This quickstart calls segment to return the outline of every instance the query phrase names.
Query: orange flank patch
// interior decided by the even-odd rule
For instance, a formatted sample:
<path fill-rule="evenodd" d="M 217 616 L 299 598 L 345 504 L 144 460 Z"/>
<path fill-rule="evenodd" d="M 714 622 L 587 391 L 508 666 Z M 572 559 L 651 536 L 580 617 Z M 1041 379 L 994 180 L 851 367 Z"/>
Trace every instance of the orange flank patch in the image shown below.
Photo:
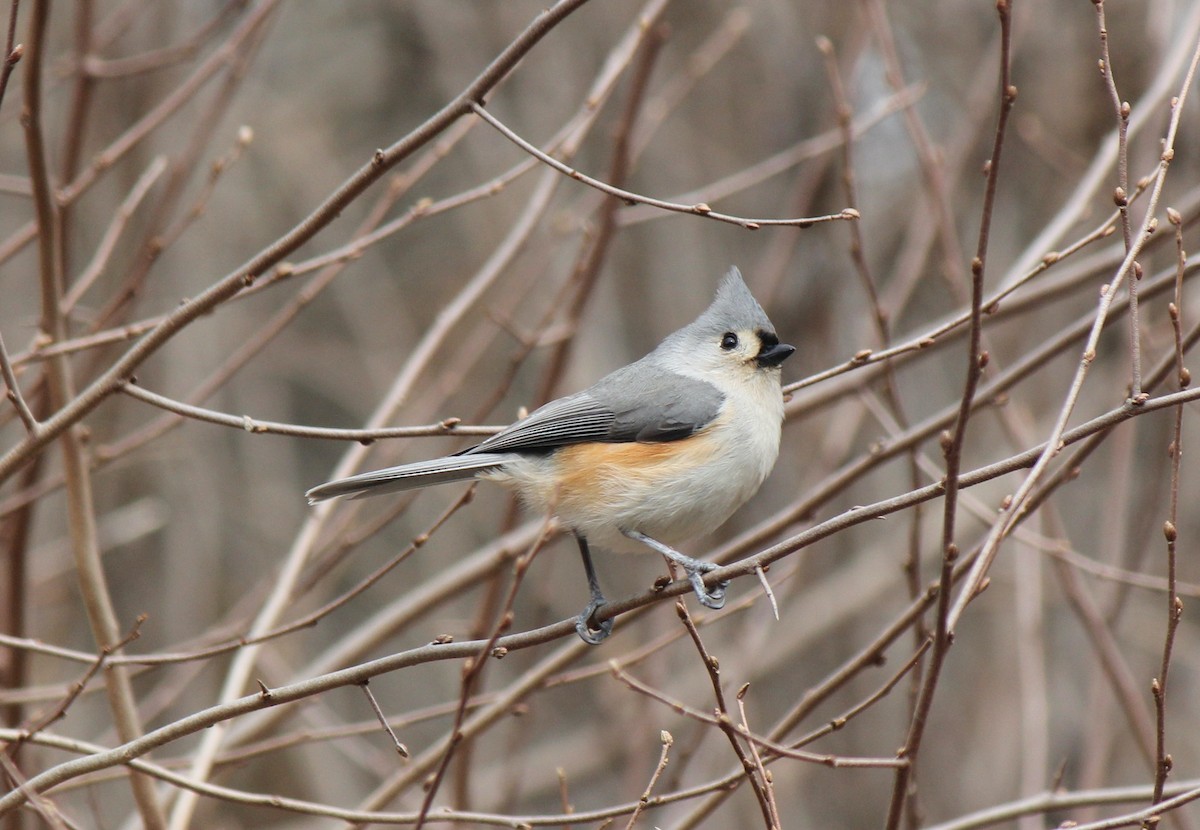
<path fill-rule="evenodd" d="M 624 490 L 630 487 L 651 486 L 676 478 L 685 470 L 703 464 L 709 452 L 709 441 L 703 433 L 678 441 L 655 443 L 587 443 L 564 447 L 556 452 L 554 458 L 557 467 L 559 500 L 569 501 L 575 498 L 601 499 L 614 488 Z"/>

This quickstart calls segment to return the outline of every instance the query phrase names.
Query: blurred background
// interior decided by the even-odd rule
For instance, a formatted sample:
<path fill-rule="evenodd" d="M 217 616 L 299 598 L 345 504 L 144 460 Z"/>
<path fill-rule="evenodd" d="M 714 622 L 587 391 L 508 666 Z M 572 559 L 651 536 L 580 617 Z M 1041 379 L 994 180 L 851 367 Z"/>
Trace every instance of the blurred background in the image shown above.
<path fill-rule="evenodd" d="M 487 639 L 507 603 L 515 557 L 533 546 L 543 522 L 486 484 L 463 506 L 464 485 L 312 510 L 302 493 L 330 477 L 455 451 L 549 399 L 576 390 L 637 357 L 705 308 L 721 275 L 736 264 L 796 355 L 783 368 L 789 403 L 779 463 L 761 492 L 713 538 L 694 540 L 687 552 L 733 560 L 793 541 L 767 574 L 779 615 L 753 575 L 734 581 L 727 610 L 713 613 L 684 598 L 719 669 L 732 718 L 741 685 L 750 729 L 787 745 L 854 709 L 845 726 L 804 748 L 844 758 L 892 758 L 905 743 L 929 657 L 897 676 L 934 623 L 932 605 L 911 625 L 902 617 L 940 572 L 942 500 L 798 541 L 814 525 L 937 482 L 946 469 L 939 442 L 964 393 L 970 287 L 999 108 L 1000 24 L 992 2 L 587 2 L 550 31 L 486 97 L 487 110 L 531 143 L 591 176 L 641 194 L 749 219 L 824 217 L 853 207 L 862 218 L 756 229 L 610 198 L 539 163 L 471 114 L 420 147 L 241 294 L 190 321 L 135 369 L 139 388 L 230 417 L 226 425 L 181 416 L 117 391 L 82 419 L 98 551 L 119 630 L 141 634 L 122 651 L 140 728 L 151 731 L 233 698 L 418 648 L 440 637 Z M 79 390 L 101 376 L 184 299 L 198 296 L 304 221 L 341 183 L 452 100 L 543 11 L 543 1 L 358 0 L 353 3 L 82 1 L 52 7 L 44 47 L 41 122 L 60 219 L 65 344 L 38 336 L 43 303 L 29 153 L 21 123 L 28 59 L 16 64 L 0 105 L 0 334 L 31 410 L 48 417 L 47 366 L 65 350 Z M 763 810 L 722 732 L 613 676 L 610 661 L 665 698 L 711 714 L 711 679 L 669 600 L 618 618 L 612 639 L 588 649 L 571 633 L 486 661 L 463 706 L 468 735 L 439 774 L 463 689 L 463 660 L 424 657 L 375 677 L 369 688 L 413 757 L 400 760 L 360 690 L 345 687 L 173 738 L 148 759 L 188 779 L 230 788 L 198 797 L 162 779 L 150 787 L 171 827 L 321 827 L 341 820 L 253 803 L 246 793 L 275 794 L 344 809 L 416 814 L 435 775 L 432 808 L 487 813 L 495 823 L 614 808 L 582 825 L 625 827 L 659 760 L 662 729 L 675 739 L 653 795 L 679 795 L 637 817 L 637 827 L 763 827 Z M 1041 827 L 1148 805 L 1156 768 L 1154 678 L 1161 677 L 1169 604 L 1164 525 L 1175 493 L 1181 622 L 1174 636 L 1162 733 L 1176 782 L 1199 778 L 1196 595 L 1200 588 L 1196 474 L 1171 475 L 1176 409 L 1162 408 L 1106 431 L 1085 460 L 1065 450 L 1046 473 L 1056 483 L 1000 548 L 987 590 L 966 609 L 942 668 L 901 819 L 906 828 L 936 825 L 1040 793 L 1142 786 L 1134 801 L 1005 817 L 1008 826 Z M 1200 5 L 1172 0 L 1103 4 L 1012 2 L 1011 68 L 1018 95 L 1004 135 L 986 253 L 985 298 L 984 340 L 989 359 L 962 452 L 964 472 L 1017 455 L 1047 440 L 1065 404 L 1100 297 L 1127 251 L 1113 196 L 1125 166 L 1131 236 L 1141 227 L 1177 96 L 1188 92 L 1141 266 L 1137 351 L 1146 394 L 1178 391 L 1170 301 L 1186 334 L 1200 318 L 1166 208 L 1178 211 L 1183 250 L 1194 247 L 1200 206 L 1199 107 L 1184 80 L 1200 35 Z M 122 743 L 104 670 L 66 697 L 100 652 L 72 539 L 61 449 L 55 441 L 5 479 L 0 494 L 4 725 L 109 747 Z M 780 757 L 769 766 L 781 826 L 884 827 L 893 801 L 894 767 L 836 767 Z M 155 808 L 136 804 L 124 766 L 68 780 L 7 826 L 126 827 L 155 824 Z M 571 618 L 588 596 L 573 542 L 560 536 L 541 548 L 511 603 L 516 633 Z M 1123 406 L 1135 365 L 1123 282 L 1070 420 L 1071 427 Z M 957 546 L 972 555 L 1025 471 L 966 488 L 957 507 Z M 361 443 L 253 431 L 241 419 L 336 428 L 433 425 L 424 435 Z M 657 558 L 600 554 L 600 575 L 610 599 L 638 596 L 667 571 Z M 31 742 L 10 751 L 5 789 L 89 750 Z M 1131 105 L 1126 148 L 1104 72 L 1098 9 L 1103 11 L 1116 96 Z M 27 432 L 9 404 L 0 409 L 0 455 L 19 449 Z M 320 621 L 250 648 L 203 649 L 282 628 L 311 614 Z M 36 3 L 15 4 L 16 42 L 28 42 Z M 1182 415 L 1184 450 L 1196 428 L 1193 404 Z M 1200 814 L 1185 806 L 1169 819 L 1187 828 Z M 396 566 L 360 593 L 361 582 L 398 556 Z M 450 418 L 471 429 L 458 436 L 436 426 Z"/>

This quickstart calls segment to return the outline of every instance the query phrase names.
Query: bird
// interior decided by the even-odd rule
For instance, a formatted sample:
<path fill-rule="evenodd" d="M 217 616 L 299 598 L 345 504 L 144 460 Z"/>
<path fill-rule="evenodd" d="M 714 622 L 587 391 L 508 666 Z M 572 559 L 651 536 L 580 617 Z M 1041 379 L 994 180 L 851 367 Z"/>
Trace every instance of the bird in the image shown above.
<path fill-rule="evenodd" d="M 735 266 L 720 280 L 712 304 L 692 322 L 664 338 L 651 352 L 578 392 L 553 400 L 478 444 L 452 455 L 395 466 L 324 483 L 306 492 L 310 505 L 338 497 L 358 498 L 477 478 L 493 481 L 514 490 L 528 509 L 553 516 L 576 537 L 591 599 L 574 623 L 577 633 L 587 644 L 599 644 L 611 634 L 613 619 L 594 620 L 595 612 L 606 603 L 591 555 L 591 544 L 616 552 L 650 548 L 682 567 L 700 604 L 716 610 L 724 606 L 727 582 L 707 589 L 703 577 L 717 565 L 685 555 L 674 546 L 714 531 L 759 490 L 778 458 L 784 409 L 780 366 L 796 349 L 780 341 L 771 322 Z"/>

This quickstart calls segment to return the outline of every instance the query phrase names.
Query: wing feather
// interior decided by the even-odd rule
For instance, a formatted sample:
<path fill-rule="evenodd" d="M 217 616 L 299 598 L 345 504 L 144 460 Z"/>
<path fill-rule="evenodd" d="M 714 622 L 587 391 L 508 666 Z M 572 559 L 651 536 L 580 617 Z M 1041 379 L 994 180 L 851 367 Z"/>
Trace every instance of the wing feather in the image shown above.
<path fill-rule="evenodd" d="M 309 490 L 305 495 L 311 505 L 337 497 L 361 498 L 365 496 L 400 491 L 472 478 L 479 473 L 502 466 L 511 456 L 503 454 L 478 454 L 474 455 L 437 458 L 373 471 L 325 483 Z"/>
<path fill-rule="evenodd" d="M 722 393 L 712 385 L 699 379 L 662 371 L 644 359 L 611 374 L 586 390 L 548 403 L 518 422 L 474 447 L 463 451 L 462 455 L 503 452 L 548 452 L 559 447 L 594 441 L 613 443 L 633 442 L 654 443 L 679 440 L 704 427 L 716 417 L 724 400 Z"/>

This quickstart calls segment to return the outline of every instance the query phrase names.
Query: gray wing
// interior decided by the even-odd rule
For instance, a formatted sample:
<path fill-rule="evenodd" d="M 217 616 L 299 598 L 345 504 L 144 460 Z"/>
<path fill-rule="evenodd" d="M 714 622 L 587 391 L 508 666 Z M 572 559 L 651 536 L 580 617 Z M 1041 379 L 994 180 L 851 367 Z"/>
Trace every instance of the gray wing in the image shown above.
<path fill-rule="evenodd" d="M 629 442 L 666 442 L 685 438 L 711 422 L 719 412 L 724 396 L 712 385 L 700 380 L 662 371 L 643 359 L 611 374 L 582 392 L 550 402 L 498 434 L 462 454 L 547 451 L 566 445 L 594 441 L 614 443 Z"/>

